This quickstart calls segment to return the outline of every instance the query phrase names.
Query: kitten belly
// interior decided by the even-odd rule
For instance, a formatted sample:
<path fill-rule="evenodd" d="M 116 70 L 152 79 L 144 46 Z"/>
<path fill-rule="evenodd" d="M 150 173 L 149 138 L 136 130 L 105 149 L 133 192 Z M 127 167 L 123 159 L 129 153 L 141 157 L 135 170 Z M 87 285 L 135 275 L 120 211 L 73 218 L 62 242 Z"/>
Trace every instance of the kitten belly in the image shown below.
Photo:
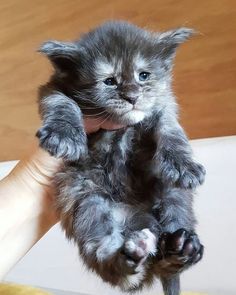
<path fill-rule="evenodd" d="M 89 175 L 96 175 L 98 172 L 100 176 L 96 178 L 97 184 L 101 184 L 106 186 L 106 190 L 112 195 L 113 200 L 119 202 L 136 203 L 137 201 L 143 205 L 146 204 L 150 205 L 150 203 L 153 199 L 153 177 L 150 173 L 149 168 L 151 165 L 155 146 L 150 138 L 151 137 L 149 133 L 145 132 L 145 135 L 140 135 L 141 131 L 139 127 L 129 127 L 124 130 L 119 130 L 110 132 L 106 131 L 101 131 L 89 137 L 89 157 L 93 160 L 83 165 L 88 172 Z M 97 167 L 95 172 L 90 171 L 95 167 Z M 102 178 L 98 181 L 99 177 Z"/>

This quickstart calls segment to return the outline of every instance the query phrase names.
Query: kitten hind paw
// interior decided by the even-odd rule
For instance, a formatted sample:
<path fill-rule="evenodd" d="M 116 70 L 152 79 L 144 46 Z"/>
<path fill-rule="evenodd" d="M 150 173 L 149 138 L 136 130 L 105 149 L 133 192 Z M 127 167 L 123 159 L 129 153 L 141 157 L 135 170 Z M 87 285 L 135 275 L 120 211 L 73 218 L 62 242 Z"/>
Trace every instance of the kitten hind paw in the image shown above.
<path fill-rule="evenodd" d="M 125 241 L 124 246 L 120 256 L 122 263 L 122 272 L 126 274 L 123 279 L 122 283 L 120 285 L 121 289 L 126 292 L 133 292 L 141 289 L 143 285 L 144 280 L 145 280 L 148 268 L 148 264 L 147 262 L 148 258 L 155 255 L 157 247 L 157 240 L 154 234 L 147 228 L 140 231 L 133 232 L 126 242 Z"/>
<path fill-rule="evenodd" d="M 157 239 L 156 238 L 154 234 L 148 229 L 144 229 L 142 230 L 133 232 L 129 238 L 124 244 L 124 246 L 122 250 L 122 254 L 125 255 L 125 261 L 126 265 L 131 271 L 135 272 L 137 271 L 139 266 L 145 262 L 149 256 L 154 256 L 156 252 Z"/>
<path fill-rule="evenodd" d="M 200 261 L 203 255 L 204 249 L 203 245 L 201 244 L 197 235 L 184 229 L 180 229 L 173 233 L 164 233 L 161 238 L 159 244 L 160 245 L 159 252 L 157 256 L 159 261 L 158 264 L 161 269 L 168 274 L 173 274 L 177 272 L 181 271 L 196 263 Z"/>

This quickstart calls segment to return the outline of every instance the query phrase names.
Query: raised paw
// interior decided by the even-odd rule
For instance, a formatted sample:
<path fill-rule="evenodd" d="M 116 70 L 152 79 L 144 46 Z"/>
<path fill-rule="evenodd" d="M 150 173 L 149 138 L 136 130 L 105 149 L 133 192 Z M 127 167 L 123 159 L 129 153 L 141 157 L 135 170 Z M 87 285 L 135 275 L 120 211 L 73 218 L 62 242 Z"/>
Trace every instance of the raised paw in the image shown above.
<path fill-rule="evenodd" d="M 59 124 L 51 126 L 52 125 L 46 125 L 39 129 L 36 135 L 39 139 L 40 148 L 41 147 L 49 152 L 53 156 L 58 158 L 62 158 L 68 161 L 75 161 L 82 157 L 86 156 L 87 152 L 86 134 L 83 130 L 79 130 L 68 125 L 64 124 Z"/>
<path fill-rule="evenodd" d="M 122 250 L 122 254 L 126 257 L 125 258 L 126 267 L 132 271 L 130 272 L 137 272 L 140 265 L 144 263 L 149 256 L 154 256 L 156 252 L 157 239 L 156 238 L 154 234 L 148 229 L 144 229 L 142 230 L 133 232 L 126 242 L 125 241 L 124 246 Z"/>
<path fill-rule="evenodd" d="M 165 182 L 171 183 L 171 184 L 181 188 L 188 189 L 193 189 L 200 185 L 204 182 L 206 172 L 204 167 L 200 164 L 195 162 L 190 158 L 186 158 L 180 155 L 173 153 L 168 152 L 170 151 L 163 151 L 159 159 L 157 164 L 158 176 Z"/>
<path fill-rule="evenodd" d="M 159 244 L 159 254 L 158 252 L 159 267 L 162 267 L 166 273 L 171 274 L 181 271 L 196 263 L 202 259 L 204 248 L 201 244 L 197 235 L 184 229 L 180 229 L 173 233 L 164 233 L 161 238 Z"/>

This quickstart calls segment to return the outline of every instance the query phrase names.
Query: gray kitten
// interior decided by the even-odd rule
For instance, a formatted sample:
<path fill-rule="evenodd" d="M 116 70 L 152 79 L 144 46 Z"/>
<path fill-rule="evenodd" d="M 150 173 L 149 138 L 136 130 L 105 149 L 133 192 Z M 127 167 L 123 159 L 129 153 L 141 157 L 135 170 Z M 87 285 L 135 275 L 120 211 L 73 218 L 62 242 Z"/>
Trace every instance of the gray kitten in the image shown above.
<path fill-rule="evenodd" d="M 43 125 L 37 133 L 41 146 L 54 156 L 64 159 L 64 165 L 55 177 L 55 185 L 57 192 L 57 206 L 61 215 L 61 222 L 68 238 L 74 240 L 86 265 L 101 276 L 103 280 L 126 291 L 136 291 L 149 284 L 157 277 L 161 280 L 166 295 L 179 295 L 179 273 L 199 261 L 203 253 L 203 247 L 194 231 L 195 221 L 192 205 L 193 190 L 203 182 L 205 173 L 204 167 L 193 161 L 191 149 L 187 138 L 177 119 L 177 106 L 171 88 L 171 71 L 176 48 L 192 35 L 192 29 L 182 28 L 161 33 L 153 33 L 124 22 L 108 22 L 83 36 L 80 40 L 72 43 L 53 41 L 49 41 L 43 44 L 40 51 L 48 57 L 56 69 L 49 83 L 41 88 L 39 102 Z M 86 116 L 99 117 L 122 124 L 128 127 L 114 131 L 101 130 L 94 134 L 86 136 L 83 125 L 82 114 Z"/>

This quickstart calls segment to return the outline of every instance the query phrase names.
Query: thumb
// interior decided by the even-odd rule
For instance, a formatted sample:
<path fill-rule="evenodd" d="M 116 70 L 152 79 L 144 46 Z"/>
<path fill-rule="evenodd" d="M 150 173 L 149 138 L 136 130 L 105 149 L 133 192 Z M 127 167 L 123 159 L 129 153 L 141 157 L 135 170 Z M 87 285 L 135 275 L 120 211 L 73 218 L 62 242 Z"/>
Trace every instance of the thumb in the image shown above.
<path fill-rule="evenodd" d="M 62 162 L 62 160 L 53 157 L 49 155 L 49 153 L 38 147 L 33 147 L 32 151 L 25 158 L 21 160 L 13 170 L 10 174 L 24 183 L 29 186 L 34 186 L 34 184 L 39 184 L 43 186 L 50 186 L 51 180 L 56 172 L 60 166 Z"/>

